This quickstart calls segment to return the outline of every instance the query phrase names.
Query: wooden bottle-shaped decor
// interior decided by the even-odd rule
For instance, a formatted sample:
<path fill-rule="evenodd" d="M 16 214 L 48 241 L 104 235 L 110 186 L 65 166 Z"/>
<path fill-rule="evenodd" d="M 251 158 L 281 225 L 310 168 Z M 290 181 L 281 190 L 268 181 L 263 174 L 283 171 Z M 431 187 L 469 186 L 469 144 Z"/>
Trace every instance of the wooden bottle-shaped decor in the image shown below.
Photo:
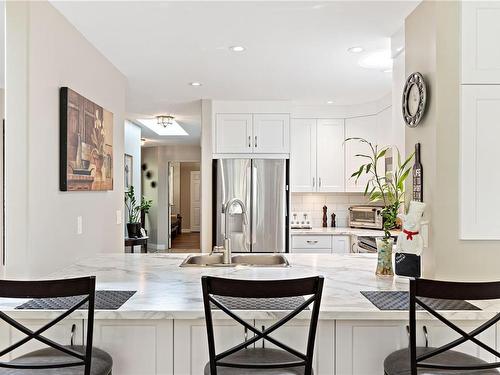
<path fill-rule="evenodd" d="M 323 214 L 322 225 L 323 227 L 327 227 L 328 226 L 327 223 L 327 206 L 325 206 L 327 205 L 323 206 Z"/>
<path fill-rule="evenodd" d="M 336 227 L 336 217 L 335 213 L 332 213 L 331 216 L 331 227 Z"/>
<path fill-rule="evenodd" d="M 415 162 L 413 168 L 413 200 L 420 202 L 423 202 L 423 171 L 420 156 L 420 143 L 415 143 Z"/>

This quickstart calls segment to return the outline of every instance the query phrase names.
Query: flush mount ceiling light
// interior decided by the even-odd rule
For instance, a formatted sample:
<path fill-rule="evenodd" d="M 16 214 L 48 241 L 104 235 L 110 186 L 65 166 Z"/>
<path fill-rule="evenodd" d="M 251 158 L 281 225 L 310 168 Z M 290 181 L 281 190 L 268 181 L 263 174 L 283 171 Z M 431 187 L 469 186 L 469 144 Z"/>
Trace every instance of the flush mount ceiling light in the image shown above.
<path fill-rule="evenodd" d="M 246 48 L 242 46 L 236 45 L 238 46 L 232 46 L 228 48 L 233 52 L 242 52 L 246 50 Z"/>
<path fill-rule="evenodd" d="M 335 103 L 331 100 L 330 100 L 325 103 L 329 104 L 331 104 Z"/>
<path fill-rule="evenodd" d="M 351 53 L 360 53 L 364 51 L 364 49 L 362 47 L 358 46 L 354 46 L 349 48 L 348 49 L 347 51 Z"/>
<path fill-rule="evenodd" d="M 157 119 L 157 124 L 160 125 L 161 125 L 166 128 L 167 126 L 171 126 L 173 124 L 175 117 L 170 115 L 162 115 L 156 117 Z"/>
<path fill-rule="evenodd" d="M 371 69 L 376 69 L 382 71 L 388 70 L 393 68 L 392 67 L 391 50 L 379 50 L 368 54 L 362 58 L 358 61 L 358 65 L 364 68 Z"/>
<path fill-rule="evenodd" d="M 165 127 L 163 126 L 158 126 L 158 118 L 150 118 L 148 119 L 138 119 L 137 121 L 158 135 L 163 136 L 188 136 L 189 134 L 173 119 L 171 125 Z"/>
<path fill-rule="evenodd" d="M 190 82 L 189 85 L 191 86 L 198 87 L 203 85 L 199 82 Z"/>

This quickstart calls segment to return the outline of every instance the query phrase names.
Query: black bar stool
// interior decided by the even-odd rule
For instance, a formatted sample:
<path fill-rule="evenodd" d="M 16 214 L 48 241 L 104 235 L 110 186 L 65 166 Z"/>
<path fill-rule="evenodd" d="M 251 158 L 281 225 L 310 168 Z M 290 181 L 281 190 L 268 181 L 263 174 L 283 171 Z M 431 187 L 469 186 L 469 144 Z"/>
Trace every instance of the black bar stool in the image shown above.
<path fill-rule="evenodd" d="M 0 318 L 27 336 L 0 352 L 0 358 L 34 339 L 48 346 L 47 348 L 31 352 L 21 356 L 9 362 L 0 362 L 0 375 L 24 375 L 28 374 L 41 375 L 54 375 L 58 374 L 65 375 L 110 375 L 112 371 L 112 358 L 108 353 L 96 348 L 92 348 L 94 317 L 95 287 L 95 276 L 70 279 L 38 281 L 20 281 L 0 280 L 0 298 L 49 298 L 81 296 L 83 298 L 66 311 L 42 327 L 34 331 L 24 326 L 3 312 L 0 312 Z M 59 322 L 84 305 L 88 302 L 88 317 L 86 346 L 64 346 L 42 335 L 45 331 Z"/>
<path fill-rule="evenodd" d="M 467 341 L 471 341 L 500 359 L 500 353 L 475 337 L 490 327 L 500 320 L 500 313 L 471 332 L 466 332 L 428 306 L 420 297 L 427 298 L 473 300 L 483 300 L 500 299 L 500 282 L 485 282 L 471 283 L 438 281 L 422 279 L 410 280 L 409 332 L 410 338 L 409 348 L 396 351 L 389 355 L 384 362 L 384 370 L 386 375 L 415 375 L 419 374 L 432 375 L 470 374 L 479 375 L 496 375 L 500 373 L 495 369 L 500 368 L 500 362 L 489 363 L 473 356 L 452 350 L 450 350 Z M 418 305 L 463 337 L 457 339 L 438 348 L 416 347 L 416 305 Z"/>
<path fill-rule="evenodd" d="M 268 375 L 313 375 L 312 364 L 315 338 L 324 279 L 320 277 L 315 277 L 299 279 L 262 281 L 254 280 L 237 280 L 203 276 L 202 281 L 203 293 L 209 352 L 209 360 L 204 371 L 205 375 L 248 375 L 253 374 Z M 247 298 L 274 298 L 308 296 L 303 303 L 280 320 L 264 330 L 260 331 L 242 319 L 217 299 L 217 296 Z M 217 307 L 254 334 L 253 337 L 219 354 L 215 354 L 215 343 L 213 327 L 211 303 Z M 275 331 L 300 313 L 314 302 L 311 314 L 306 351 L 305 355 L 270 336 L 270 334 Z M 248 348 L 260 339 L 267 340 L 281 349 L 261 348 Z"/>

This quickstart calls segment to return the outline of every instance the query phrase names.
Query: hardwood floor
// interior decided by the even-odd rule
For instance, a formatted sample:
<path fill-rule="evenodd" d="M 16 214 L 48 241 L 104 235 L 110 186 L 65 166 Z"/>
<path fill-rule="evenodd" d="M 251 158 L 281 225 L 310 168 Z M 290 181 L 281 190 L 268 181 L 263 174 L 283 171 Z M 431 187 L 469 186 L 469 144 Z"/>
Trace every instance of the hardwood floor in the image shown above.
<path fill-rule="evenodd" d="M 190 233 L 182 233 L 176 236 L 172 241 L 172 245 L 171 252 L 175 253 L 182 252 L 200 252 L 200 232 L 192 232 Z"/>

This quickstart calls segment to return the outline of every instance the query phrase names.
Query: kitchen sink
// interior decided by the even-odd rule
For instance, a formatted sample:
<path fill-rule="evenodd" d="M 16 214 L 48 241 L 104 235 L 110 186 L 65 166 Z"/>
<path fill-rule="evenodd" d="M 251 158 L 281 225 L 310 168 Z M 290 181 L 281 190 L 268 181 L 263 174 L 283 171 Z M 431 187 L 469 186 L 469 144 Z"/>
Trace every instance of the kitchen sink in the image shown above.
<path fill-rule="evenodd" d="M 232 264 L 223 264 L 223 254 L 214 254 L 208 255 L 190 255 L 181 263 L 180 267 L 232 267 L 239 266 L 262 267 L 288 267 L 289 265 L 288 261 L 284 255 L 278 254 L 242 254 L 232 255 Z"/>

